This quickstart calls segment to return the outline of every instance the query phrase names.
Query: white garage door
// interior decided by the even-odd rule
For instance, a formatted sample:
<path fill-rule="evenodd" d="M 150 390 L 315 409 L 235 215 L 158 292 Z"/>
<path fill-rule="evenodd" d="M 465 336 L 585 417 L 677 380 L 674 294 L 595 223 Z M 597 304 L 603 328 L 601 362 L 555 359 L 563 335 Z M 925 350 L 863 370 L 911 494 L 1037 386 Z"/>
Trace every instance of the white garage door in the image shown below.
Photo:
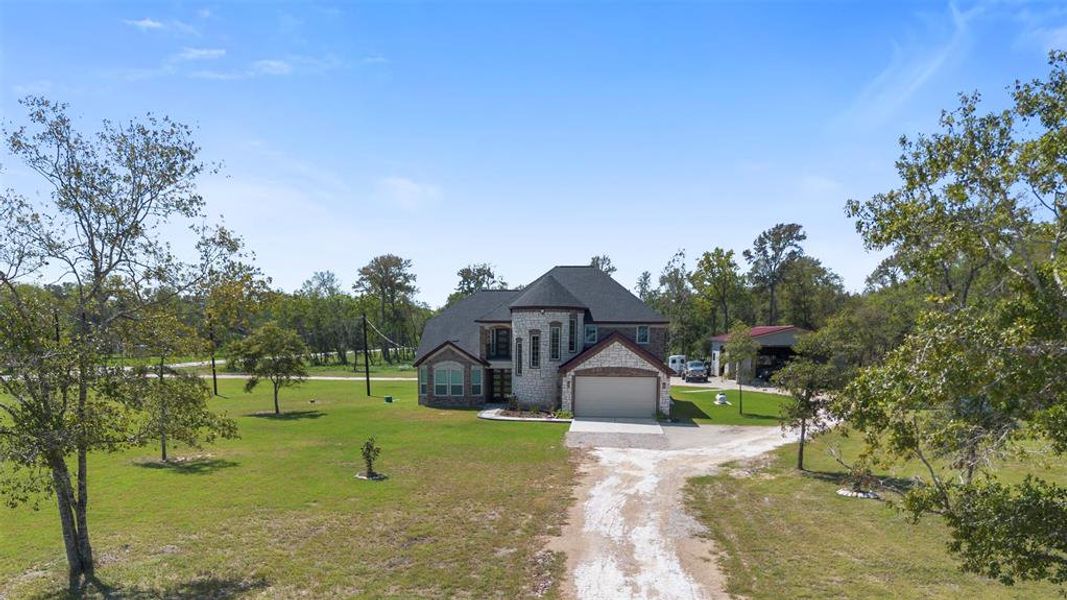
<path fill-rule="evenodd" d="M 651 418 L 656 416 L 657 377 L 610 377 L 576 376 L 575 382 L 574 415 L 580 417 Z"/>

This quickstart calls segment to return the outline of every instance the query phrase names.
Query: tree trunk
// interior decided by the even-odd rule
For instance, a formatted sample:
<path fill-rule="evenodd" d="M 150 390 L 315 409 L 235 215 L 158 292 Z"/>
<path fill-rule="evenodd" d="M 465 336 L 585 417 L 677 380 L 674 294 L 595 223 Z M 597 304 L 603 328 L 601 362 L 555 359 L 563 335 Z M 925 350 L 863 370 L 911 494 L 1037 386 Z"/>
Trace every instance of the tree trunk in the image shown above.
<path fill-rule="evenodd" d="M 160 407 L 159 423 L 160 427 L 161 445 L 161 458 L 162 462 L 168 462 L 167 449 L 167 441 L 166 428 L 167 424 L 166 401 L 164 386 L 164 357 L 161 355 L 159 366 L 159 391 L 160 395 L 159 399 Z"/>
<path fill-rule="evenodd" d="M 87 450 L 83 447 L 78 449 L 78 500 L 75 507 L 79 551 L 81 559 L 82 574 L 87 579 L 92 578 L 94 574 L 94 560 L 89 535 L 87 519 L 88 496 L 87 489 Z"/>
<path fill-rule="evenodd" d="M 804 450 L 806 434 L 806 419 L 801 419 L 801 431 L 798 449 L 797 462 L 797 470 L 804 470 Z"/>
<path fill-rule="evenodd" d="M 768 325 L 773 325 L 777 324 L 777 313 L 776 290 L 776 286 L 772 285 L 769 288 L 770 295 L 769 312 L 769 320 Z"/>
<path fill-rule="evenodd" d="M 273 384 L 273 389 L 274 405 L 275 415 L 280 415 L 280 410 L 278 397 L 279 391 L 279 385 L 276 381 Z"/>
<path fill-rule="evenodd" d="M 737 369 L 736 376 L 738 384 L 739 398 L 739 414 L 743 415 L 743 392 L 741 376 L 741 370 L 740 363 L 737 363 Z"/>
<path fill-rule="evenodd" d="M 73 509 L 74 501 L 70 478 L 70 474 L 63 456 L 53 456 L 49 461 L 54 484 L 65 550 L 68 562 L 68 587 L 72 596 L 76 596 L 81 587 L 84 570 L 75 518 Z"/>
<path fill-rule="evenodd" d="M 76 533 L 81 564 L 81 575 L 86 578 L 91 578 L 94 573 L 93 555 L 89 538 L 87 519 L 88 493 L 87 488 L 87 443 L 84 430 L 81 428 L 88 418 L 86 411 L 89 389 L 88 372 L 95 367 L 90 365 L 83 359 L 80 365 L 77 413 L 77 421 L 79 425 L 76 445 L 77 449 L 77 500 L 74 506 L 76 525 Z"/>
<path fill-rule="evenodd" d="M 386 295 L 384 289 L 383 289 L 380 300 L 380 319 L 382 328 L 388 329 L 385 322 L 386 318 Z M 385 339 L 381 339 L 382 359 L 383 361 L 388 362 L 390 358 L 389 356 L 387 342 Z"/>
<path fill-rule="evenodd" d="M 217 344 L 216 344 L 214 332 L 210 332 L 211 352 L 210 358 L 213 389 L 213 395 L 218 397 L 218 388 L 217 377 L 216 362 Z"/>

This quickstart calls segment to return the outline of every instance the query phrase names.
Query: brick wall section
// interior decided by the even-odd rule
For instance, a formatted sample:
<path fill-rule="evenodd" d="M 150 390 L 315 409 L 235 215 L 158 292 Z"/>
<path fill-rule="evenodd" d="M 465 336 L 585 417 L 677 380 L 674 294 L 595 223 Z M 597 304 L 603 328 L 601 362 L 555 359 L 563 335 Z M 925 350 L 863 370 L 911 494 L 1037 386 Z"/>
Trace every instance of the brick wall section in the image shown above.
<path fill-rule="evenodd" d="M 574 369 L 565 373 L 561 383 L 561 404 L 563 410 L 573 411 L 574 377 L 586 375 L 615 376 L 656 376 L 658 381 L 658 410 L 666 416 L 670 412 L 669 377 L 641 356 L 636 354 L 620 342 L 616 341 Z"/>
<path fill-rule="evenodd" d="M 427 394 L 419 394 L 419 404 L 436 407 L 478 407 L 484 404 L 487 383 L 485 369 L 462 354 L 450 348 L 445 348 L 432 356 L 420 366 L 428 367 L 428 385 Z M 454 363 L 460 365 L 464 370 L 463 396 L 436 396 L 434 387 L 435 367 L 444 363 Z M 471 395 L 471 369 L 482 369 L 482 394 L 478 396 Z"/>

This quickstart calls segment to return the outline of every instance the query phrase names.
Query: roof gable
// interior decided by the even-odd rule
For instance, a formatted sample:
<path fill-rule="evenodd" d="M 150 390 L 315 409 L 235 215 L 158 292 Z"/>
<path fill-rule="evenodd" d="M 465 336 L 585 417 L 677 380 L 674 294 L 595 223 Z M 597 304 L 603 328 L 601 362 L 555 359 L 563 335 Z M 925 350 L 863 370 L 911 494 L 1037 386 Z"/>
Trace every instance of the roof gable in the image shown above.
<path fill-rule="evenodd" d="M 569 308 L 586 309 L 586 305 L 578 299 L 552 276 L 551 272 L 538 279 L 524 290 L 509 306 L 510 309 L 531 308 Z"/>
<path fill-rule="evenodd" d="M 667 319 L 650 307 L 609 275 L 592 266 L 556 266 L 540 279 L 551 277 L 587 308 L 594 323 L 668 323 Z"/>
<path fill-rule="evenodd" d="M 458 348 L 475 357 L 480 356 L 480 328 L 477 321 L 484 316 L 493 313 L 502 306 L 506 317 L 502 320 L 511 321 L 506 307 L 521 292 L 513 290 L 481 290 L 447 307 L 427 322 L 424 328 L 416 354 L 416 360 L 420 360 L 446 342 L 451 342 Z"/>
<path fill-rule="evenodd" d="M 618 332 L 613 332 L 612 334 L 560 365 L 559 372 L 563 373 L 572 370 L 609 347 L 617 343 L 622 345 L 665 374 L 672 374 L 666 365 L 655 355 Z"/>

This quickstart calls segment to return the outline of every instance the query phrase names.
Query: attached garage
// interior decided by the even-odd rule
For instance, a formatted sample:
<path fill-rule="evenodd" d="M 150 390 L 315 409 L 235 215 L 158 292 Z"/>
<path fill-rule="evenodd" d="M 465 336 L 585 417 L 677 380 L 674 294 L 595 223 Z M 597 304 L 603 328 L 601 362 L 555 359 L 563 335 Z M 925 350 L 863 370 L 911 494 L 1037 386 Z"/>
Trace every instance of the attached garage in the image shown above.
<path fill-rule="evenodd" d="M 560 366 L 562 410 L 572 411 L 575 417 L 594 418 L 656 418 L 657 412 L 669 415 L 670 407 L 669 385 L 671 373 L 659 358 L 617 332 Z"/>
<path fill-rule="evenodd" d="M 574 415 L 579 417 L 626 418 L 654 418 L 656 414 L 658 393 L 658 378 L 652 377 L 575 376 Z"/>

